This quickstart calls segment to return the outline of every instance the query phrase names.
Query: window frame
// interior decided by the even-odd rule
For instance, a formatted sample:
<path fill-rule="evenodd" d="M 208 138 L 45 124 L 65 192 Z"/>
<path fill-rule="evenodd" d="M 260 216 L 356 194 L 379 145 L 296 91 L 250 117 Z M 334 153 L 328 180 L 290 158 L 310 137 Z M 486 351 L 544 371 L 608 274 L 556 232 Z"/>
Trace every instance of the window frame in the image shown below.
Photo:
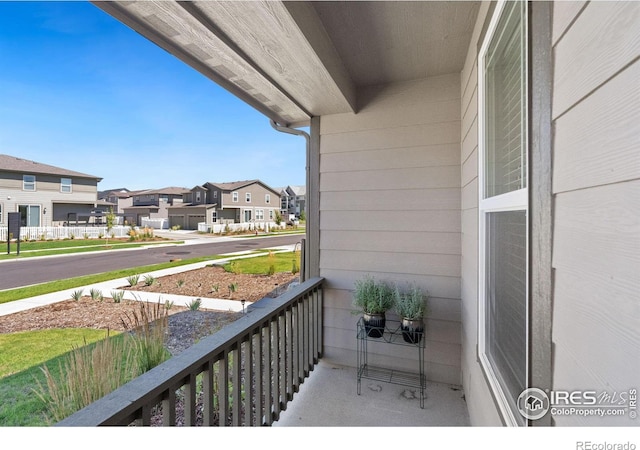
<path fill-rule="evenodd" d="M 233 191 L 235 192 L 232 192 L 232 202 L 236 203 L 239 202 L 239 193 L 237 191 Z"/>
<path fill-rule="evenodd" d="M 251 203 L 251 194 L 250 192 L 246 192 L 245 195 L 245 202 L 247 203 Z"/>
<path fill-rule="evenodd" d="M 493 39 L 508 0 L 498 0 L 482 43 L 478 52 L 477 64 L 478 82 L 478 350 L 478 360 L 505 423 L 510 426 L 527 426 L 528 422 L 512 410 L 511 403 L 517 402 L 517 397 L 509 401 L 508 394 L 502 386 L 498 372 L 489 359 L 487 351 L 487 322 L 486 317 L 489 301 L 486 295 L 487 284 L 486 280 L 490 270 L 487 266 L 488 245 L 486 220 L 491 212 L 525 211 L 526 217 L 525 298 L 525 347 L 523 351 L 525 355 L 525 388 L 530 386 L 530 357 L 529 348 L 531 341 L 530 318 L 530 289 L 529 282 L 530 266 L 529 262 L 530 250 L 529 240 L 530 232 L 529 197 L 530 172 L 529 163 L 523 171 L 524 186 L 517 190 L 485 198 L 485 178 L 486 136 L 485 129 L 487 121 L 485 107 L 486 100 L 485 83 L 485 66 L 484 57 Z M 525 53 L 522 57 L 524 62 L 522 99 L 525 116 L 523 119 L 525 136 L 523 141 L 524 159 L 528 158 L 530 150 L 529 121 L 529 95 L 530 91 L 529 68 L 530 39 L 528 22 L 529 14 L 527 4 L 524 5 L 523 32 L 525 42 L 524 49 Z"/>
<path fill-rule="evenodd" d="M 23 174 L 23 185 L 22 190 L 24 191 L 33 192 L 37 190 L 36 183 L 36 177 L 35 175 Z M 34 179 L 31 181 L 27 181 L 27 177 L 31 177 Z M 32 189 L 28 189 L 26 185 L 32 185 L 33 187 Z"/>
<path fill-rule="evenodd" d="M 270 200 L 271 198 L 270 194 L 265 194 L 265 202 L 266 204 L 270 204 Z"/>
<path fill-rule="evenodd" d="M 258 221 L 264 221 L 264 210 L 262 209 L 256 209 L 255 212 L 255 220 Z"/>
<path fill-rule="evenodd" d="M 61 177 L 60 182 L 60 192 L 63 193 L 72 193 L 73 191 L 72 185 L 73 186 L 72 178 L 69 178 Z M 65 180 L 68 180 L 68 183 L 65 183 Z M 65 190 L 65 187 L 68 187 L 68 190 Z"/>

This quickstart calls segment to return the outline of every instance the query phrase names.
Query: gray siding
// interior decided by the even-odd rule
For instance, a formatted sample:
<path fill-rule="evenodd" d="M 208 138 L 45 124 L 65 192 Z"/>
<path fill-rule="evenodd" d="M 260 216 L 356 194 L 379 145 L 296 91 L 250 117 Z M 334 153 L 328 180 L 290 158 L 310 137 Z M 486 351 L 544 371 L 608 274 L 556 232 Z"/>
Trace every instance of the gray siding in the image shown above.
<path fill-rule="evenodd" d="M 358 316 L 351 314 L 353 282 L 367 273 L 392 283 L 415 282 L 430 292 L 430 315 L 426 322 L 425 368 L 429 380 L 460 385 L 460 242 L 460 76 L 454 74 L 416 81 L 366 89 L 361 95 L 364 105 L 358 114 L 341 114 L 321 117 L 320 134 L 320 274 L 327 278 L 326 303 L 325 357 L 338 363 L 356 365 L 355 329 Z M 416 370 L 415 349 L 373 344 L 370 348 L 378 364 Z"/>
<path fill-rule="evenodd" d="M 477 48 L 483 24 L 487 16 L 488 4 L 483 2 L 480 9 L 466 61 L 461 76 L 461 111 L 462 115 L 461 128 L 461 189 L 462 205 L 461 246 L 462 254 L 461 258 L 462 370 L 463 387 L 472 425 L 489 426 L 498 426 L 502 423 L 477 358 L 478 328 L 478 99 Z"/>
<path fill-rule="evenodd" d="M 571 3 L 557 2 L 554 7 L 554 78 L 553 116 L 555 129 L 553 187 L 555 202 L 553 265 L 555 270 L 553 328 L 555 349 L 553 380 L 553 389 L 586 389 L 621 392 L 637 386 L 640 367 L 640 335 L 638 331 L 640 314 L 640 164 L 640 2 L 607 2 Z M 585 418 L 577 416 L 555 417 L 556 424 L 565 426 L 588 425 L 629 425 L 629 417 Z"/>

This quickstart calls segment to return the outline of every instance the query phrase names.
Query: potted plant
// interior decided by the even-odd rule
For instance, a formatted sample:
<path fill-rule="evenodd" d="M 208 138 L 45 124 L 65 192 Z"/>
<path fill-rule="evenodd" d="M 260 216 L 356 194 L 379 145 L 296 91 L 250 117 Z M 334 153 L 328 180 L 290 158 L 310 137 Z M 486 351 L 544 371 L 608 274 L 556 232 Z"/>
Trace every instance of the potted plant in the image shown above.
<path fill-rule="evenodd" d="M 363 315 L 363 320 L 366 332 L 369 337 L 378 338 L 382 337 L 384 332 L 386 321 L 386 311 L 394 307 L 394 300 L 393 291 L 388 285 L 383 282 L 377 281 L 371 276 L 365 276 L 365 278 L 355 281 L 354 304 Z"/>
<path fill-rule="evenodd" d="M 426 303 L 428 296 L 424 291 L 417 286 L 413 285 L 408 291 L 401 291 L 397 286 L 394 292 L 394 296 L 395 310 L 402 319 L 401 324 L 402 335 L 405 342 L 412 343 L 419 343 L 423 337 L 424 331 L 424 319 L 427 309 Z"/>

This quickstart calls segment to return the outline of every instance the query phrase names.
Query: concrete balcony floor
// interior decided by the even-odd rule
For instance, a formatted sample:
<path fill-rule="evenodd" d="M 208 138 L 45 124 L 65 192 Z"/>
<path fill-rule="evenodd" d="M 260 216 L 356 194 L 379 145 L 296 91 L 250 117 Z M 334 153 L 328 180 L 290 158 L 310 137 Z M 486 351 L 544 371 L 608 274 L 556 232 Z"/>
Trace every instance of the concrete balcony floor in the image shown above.
<path fill-rule="evenodd" d="M 373 427 L 425 427 L 429 426 L 442 427 L 470 426 L 466 402 L 460 387 L 431 382 L 426 385 L 424 410 L 420 408 L 419 390 L 389 383 L 362 379 L 361 386 L 361 395 L 357 395 L 357 368 L 332 365 L 321 360 L 304 382 L 278 421 L 272 426 L 279 427 L 310 427 L 315 426 L 338 427 L 358 427 L 362 426 Z"/>

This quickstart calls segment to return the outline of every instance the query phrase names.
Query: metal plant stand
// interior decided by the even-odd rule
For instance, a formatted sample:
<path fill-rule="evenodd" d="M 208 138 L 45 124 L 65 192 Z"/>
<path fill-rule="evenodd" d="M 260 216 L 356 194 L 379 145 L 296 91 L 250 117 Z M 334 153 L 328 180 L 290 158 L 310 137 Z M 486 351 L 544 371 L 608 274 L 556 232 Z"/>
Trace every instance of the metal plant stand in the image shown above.
<path fill-rule="evenodd" d="M 425 340 L 424 336 L 416 343 L 409 343 L 404 341 L 400 322 L 387 320 L 382 338 L 375 338 L 369 337 L 365 329 L 363 318 L 360 318 L 357 324 L 357 353 L 358 361 L 357 384 L 357 394 L 361 395 L 361 379 L 368 379 L 416 388 L 420 390 L 420 408 L 424 409 L 426 378 L 424 368 L 424 356 Z M 414 347 L 418 353 L 418 373 L 402 371 L 380 367 L 370 365 L 368 359 L 368 341 Z"/>

